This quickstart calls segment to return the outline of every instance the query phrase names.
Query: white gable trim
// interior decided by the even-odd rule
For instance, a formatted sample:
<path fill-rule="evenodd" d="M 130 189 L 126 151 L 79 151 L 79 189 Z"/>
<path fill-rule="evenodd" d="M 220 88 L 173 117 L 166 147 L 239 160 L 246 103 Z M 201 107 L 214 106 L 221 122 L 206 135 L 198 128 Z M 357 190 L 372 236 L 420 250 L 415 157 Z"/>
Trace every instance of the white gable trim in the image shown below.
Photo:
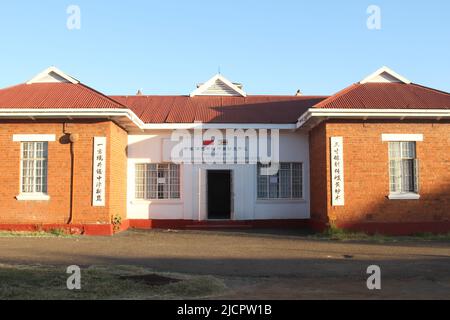
<path fill-rule="evenodd" d="M 237 94 L 234 94 L 238 96 L 246 97 L 247 95 L 244 91 L 224 77 L 220 74 L 216 74 L 216 75 L 200 86 L 189 95 L 192 97 L 196 96 L 211 95 L 216 95 L 207 93 L 207 90 L 218 80 L 222 82 L 233 91 Z M 229 96 L 235 96 L 230 94 L 225 94 Z"/>
<path fill-rule="evenodd" d="M 27 82 L 27 84 L 40 83 L 46 83 L 49 81 L 44 79 L 53 73 L 57 75 L 59 77 L 63 79 L 67 82 L 74 84 L 78 84 L 79 82 L 78 80 L 66 74 L 57 68 L 53 66 L 46 69 Z"/>
<path fill-rule="evenodd" d="M 398 82 L 406 84 L 410 84 L 412 82 L 411 81 L 389 68 L 385 66 L 382 67 L 361 81 L 359 82 L 362 84 L 369 83 L 390 82 Z M 394 78 L 395 79 L 391 80 L 380 81 L 380 77 L 384 74 L 386 74 L 392 78 Z"/>

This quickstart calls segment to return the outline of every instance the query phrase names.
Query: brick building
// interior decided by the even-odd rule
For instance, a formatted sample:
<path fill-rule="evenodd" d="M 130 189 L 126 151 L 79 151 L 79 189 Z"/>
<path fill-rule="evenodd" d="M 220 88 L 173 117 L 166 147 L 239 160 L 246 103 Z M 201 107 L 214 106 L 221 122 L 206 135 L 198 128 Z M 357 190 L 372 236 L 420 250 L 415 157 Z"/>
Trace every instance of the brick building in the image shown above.
<path fill-rule="evenodd" d="M 410 234 L 424 232 L 450 232 L 450 97 L 448 93 L 415 84 L 388 68 L 383 68 L 361 81 L 331 96 L 248 96 L 242 85 L 230 82 L 220 74 L 200 85 L 188 96 L 106 96 L 55 68 L 49 68 L 26 83 L 0 90 L 0 139 L 3 182 L 0 186 L 0 230 L 32 230 L 64 228 L 76 233 L 93 234 L 109 234 L 132 227 L 175 227 L 190 228 L 209 227 L 310 226 L 320 230 L 332 224 L 343 228 L 393 234 Z M 265 130 L 271 134 L 270 147 L 277 136 L 278 170 L 270 175 L 262 174 L 264 166 L 258 162 L 230 163 L 178 162 L 173 159 L 174 142 L 171 138 L 175 129 L 190 133 L 214 130 L 214 137 L 201 135 L 200 148 L 204 153 L 209 147 L 233 153 L 238 149 L 225 133 L 231 129 L 259 133 Z M 245 142 L 242 148 L 247 160 L 251 148 Z"/>

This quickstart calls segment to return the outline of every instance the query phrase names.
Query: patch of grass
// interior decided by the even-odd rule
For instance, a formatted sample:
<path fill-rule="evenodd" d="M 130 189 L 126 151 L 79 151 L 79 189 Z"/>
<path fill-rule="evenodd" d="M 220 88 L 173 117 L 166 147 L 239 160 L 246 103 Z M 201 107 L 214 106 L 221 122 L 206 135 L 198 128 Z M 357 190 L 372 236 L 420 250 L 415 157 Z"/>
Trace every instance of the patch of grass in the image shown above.
<path fill-rule="evenodd" d="M 450 241 L 450 233 L 444 234 L 423 233 L 422 233 L 418 233 L 420 234 L 416 234 L 410 237 L 411 238 L 423 240 L 436 241 Z"/>
<path fill-rule="evenodd" d="M 132 266 L 93 266 L 81 269 L 81 290 L 68 290 L 66 286 L 67 278 L 71 275 L 66 273 L 65 267 L 49 266 L 0 265 L 0 299 L 31 299 L 35 300 L 62 299 L 66 300 L 89 299 L 191 299 L 212 297 L 223 293 L 228 289 L 222 280 L 211 276 L 205 276 L 185 275 L 173 273 L 157 273 L 150 269 Z M 179 280 L 180 281 L 159 286 L 149 285 L 144 282 L 138 282 L 128 279 L 120 278 L 124 276 L 143 275 L 154 274 Z"/>
<path fill-rule="evenodd" d="M 49 230 L 49 233 L 55 236 L 59 237 L 66 236 L 67 234 L 67 232 L 63 229 L 59 228 L 59 229 L 57 228 L 55 229 L 53 229 Z"/>
<path fill-rule="evenodd" d="M 450 234 L 439 234 L 425 233 L 417 234 L 409 236 L 392 236 L 377 234 L 370 235 L 366 233 L 362 232 L 357 232 L 343 229 L 332 226 L 323 232 L 309 236 L 316 239 L 332 240 L 343 241 L 368 241 L 381 243 L 388 242 L 411 241 L 450 241 Z"/>
<path fill-rule="evenodd" d="M 368 240 L 372 237 L 371 236 L 365 233 L 361 232 L 355 232 L 342 229 L 335 227 L 330 227 L 322 233 L 314 235 L 312 236 L 322 238 L 333 240 L 341 240 L 339 241 L 348 240 Z"/>
<path fill-rule="evenodd" d="M 215 277 L 211 276 L 197 276 L 180 282 L 168 284 L 169 285 L 158 287 L 156 288 L 156 292 L 162 297 L 173 299 L 178 299 L 179 297 L 190 298 L 205 298 L 216 295 L 217 293 L 224 292 L 228 289 L 227 288 L 223 281 Z"/>
<path fill-rule="evenodd" d="M 20 231 L 0 231 L 0 237 L 9 238 L 25 237 L 28 238 L 38 238 L 59 237 L 76 237 L 73 235 L 67 234 L 65 230 L 61 229 L 53 229 L 47 232 L 43 231 L 24 232 Z"/>

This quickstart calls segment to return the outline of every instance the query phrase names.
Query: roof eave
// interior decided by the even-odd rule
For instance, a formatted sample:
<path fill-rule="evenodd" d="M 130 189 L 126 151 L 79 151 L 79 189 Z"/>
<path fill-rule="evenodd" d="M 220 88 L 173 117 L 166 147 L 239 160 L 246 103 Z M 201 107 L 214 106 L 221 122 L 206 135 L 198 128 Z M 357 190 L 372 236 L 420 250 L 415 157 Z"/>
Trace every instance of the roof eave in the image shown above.
<path fill-rule="evenodd" d="M 195 122 L 191 123 L 148 123 L 144 125 L 143 130 L 177 130 L 206 129 L 236 129 L 234 130 L 243 129 L 267 129 L 290 130 L 295 130 L 297 127 L 295 123 L 290 124 L 288 123 L 223 123 L 214 123 Z"/>
<path fill-rule="evenodd" d="M 331 119 L 357 119 L 361 120 L 378 119 L 393 119 L 402 121 L 408 119 L 427 119 L 439 121 L 443 119 L 450 119 L 450 109 L 327 109 L 311 108 L 298 119 L 297 125 L 297 129 L 310 130 L 324 121 Z"/>
<path fill-rule="evenodd" d="M 23 109 L 12 108 L 8 109 L 0 109 L 0 119 L 26 119 L 30 120 L 45 119 L 65 119 L 69 120 L 80 119 L 107 119 L 114 122 L 128 132 L 142 132 L 144 124 L 134 112 L 128 109 L 102 109 L 96 108 L 74 109 Z"/>

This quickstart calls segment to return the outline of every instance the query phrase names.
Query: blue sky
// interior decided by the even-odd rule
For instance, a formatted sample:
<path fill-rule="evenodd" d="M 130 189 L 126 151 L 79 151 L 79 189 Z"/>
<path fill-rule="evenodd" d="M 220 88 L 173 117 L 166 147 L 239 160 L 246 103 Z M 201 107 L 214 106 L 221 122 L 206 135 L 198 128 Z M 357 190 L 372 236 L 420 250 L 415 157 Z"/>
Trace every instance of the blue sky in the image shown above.
<path fill-rule="evenodd" d="M 217 72 L 219 65 L 223 75 L 233 81 L 242 82 L 246 91 L 251 94 L 294 94 L 299 87 L 305 94 L 331 94 L 359 80 L 385 64 L 414 82 L 450 92 L 450 0 L 409 1 L 402 0 L 292 1 L 275 0 L 221 1 L 202 0 L 196 1 L 134 1 L 73 0 L 69 1 L 9 1 L 3 0 L 0 4 L 0 71 L 0 87 L 23 82 L 50 65 L 54 65 L 85 83 L 107 94 L 133 94 L 140 88 L 147 94 L 186 94 L 194 89 L 195 84 L 207 80 Z M 373 4 L 381 7 L 381 30 L 369 30 L 366 25 L 368 6 Z M 81 30 L 69 30 L 66 26 L 68 5 L 79 5 L 81 12 Z"/>

